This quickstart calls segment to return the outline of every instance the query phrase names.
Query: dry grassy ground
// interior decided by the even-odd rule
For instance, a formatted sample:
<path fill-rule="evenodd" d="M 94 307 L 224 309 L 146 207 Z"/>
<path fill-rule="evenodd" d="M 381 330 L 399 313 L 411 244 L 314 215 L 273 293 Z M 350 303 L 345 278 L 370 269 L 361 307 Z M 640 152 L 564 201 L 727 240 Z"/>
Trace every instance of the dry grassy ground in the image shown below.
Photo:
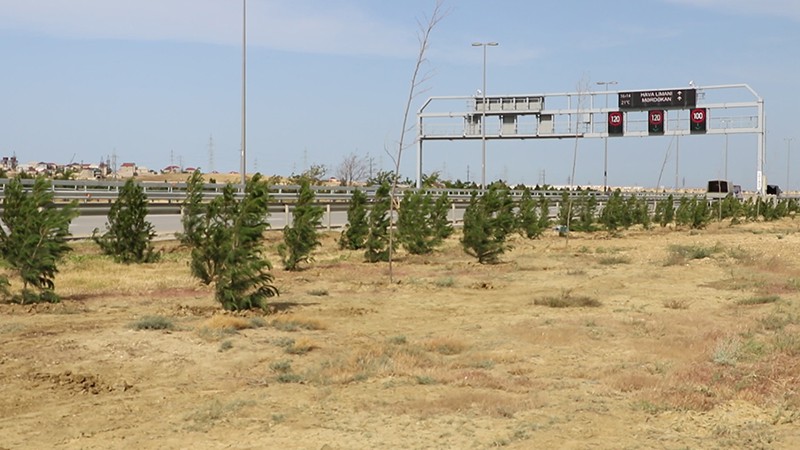
<path fill-rule="evenodd" d="M 389 448 L 697 448 L 796 448 L 800 438 L 800 309 L 799 222 L 788 221 L 766 224 L 724 225 L 701 231 L 631 231 L 619 236 L 573 234 L 568 242 L 551 234 L 533 242 L 517 238 L 501 264 L 483 267 L 462 253 L 455 238 L 440 253 L 426 257 L 398 256 L 394 283 L 389 283 L 386 264 L 362 264 L 360 254 L 336 251 L 333 235 L 327 237 L 314 265 L 301 273 L 274 270 L 281 293 L 270 314 L 224 314 L 214 303 L 212 293 L 189 276 L 186 253 L 165 242 L 163 262 L 142 266 L 122 266 L 98 255 L 92 244 L 79 244 L 63 265 L 56 284 L 65 301 L 56 305 L 0 305 L 0 449 L 83 448 L 275 448 L 326 449 Z M 573 302 L 596 306 L 552 307 L 547 305 Z M 280 234 L 270 234 L 272 261 L 279 261 L 272 250 Z"/>

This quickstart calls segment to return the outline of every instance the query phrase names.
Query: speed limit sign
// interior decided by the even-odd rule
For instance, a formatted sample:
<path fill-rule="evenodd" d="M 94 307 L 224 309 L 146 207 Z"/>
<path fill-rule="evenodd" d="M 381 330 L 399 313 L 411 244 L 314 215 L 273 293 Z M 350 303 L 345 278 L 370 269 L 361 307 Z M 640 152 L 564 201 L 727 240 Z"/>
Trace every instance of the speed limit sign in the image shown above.
<path fill-rule="evenodd" d="M 664 120 L 665 110 L 650 110 L 649 113 L 648 126 L 648 130 L 650 134 L 664 134 Z"/>
<path fill-rule="evenodd" d="M 690 110 L 690 128 L 691 132 L 696 133 L 704 133 L 707 129 L 707 108 L 695 108 Z"/>
<path fill-rule="evenodd" d="M 608 131 L 607 129 L 609 135 L 623 135 L 623 113 L 619 111 L 612 111 L 608 113 Z"/>

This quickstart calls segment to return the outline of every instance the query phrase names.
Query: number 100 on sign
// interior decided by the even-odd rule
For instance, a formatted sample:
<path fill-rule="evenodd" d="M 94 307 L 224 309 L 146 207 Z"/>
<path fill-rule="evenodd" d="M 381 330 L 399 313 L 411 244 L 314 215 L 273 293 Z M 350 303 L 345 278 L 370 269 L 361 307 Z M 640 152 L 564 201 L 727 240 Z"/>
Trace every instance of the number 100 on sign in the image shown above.
<path fill-rule="evenodd" d="M 707 129 L 707 108 L 695 108 L 690 110 L 690 129 L 692 133 L 705 133 Z"/>

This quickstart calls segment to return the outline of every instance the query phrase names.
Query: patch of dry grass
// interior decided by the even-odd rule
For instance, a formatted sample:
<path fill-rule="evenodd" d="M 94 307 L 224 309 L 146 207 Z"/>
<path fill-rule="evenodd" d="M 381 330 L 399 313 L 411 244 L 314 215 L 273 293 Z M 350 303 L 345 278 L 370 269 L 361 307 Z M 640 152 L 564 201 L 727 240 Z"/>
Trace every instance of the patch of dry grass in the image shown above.
<path fill-rule="evenodd" d="M 691 302 L 685 299 L 678 299 L 672 298 L 663 301 L 662 303 L 665 308 L 672 309 L 681 310 L 689 308 Z"/>
<path fill-rule="evenodd" d="M 227 329 L 234 330 L 241 330 L 253 328 L 253 323 L 246 318 L 228 315 L 223 315 L 217 314 L 204 321 L 202 326 L 215 330 Z"/>
<path fill-rule="evenodd" d="M 471 412 L 489 416 L 509 418 L 514 416 L 518 412 L 526 410 L 534 406 L 535 399 L 494 392 L 489 393 L 472 391 L 461 392 L 457 391 L 430 399 L 411 400 L 391 406 L 396 413 L 403 414 L 413 413 L 422 415 L 423 417 L 444 414 Z"/>
<path fill-rule="evenodd" d="M 640 370 L 628 370 L 616 373 L 611 377 L 610 382 L 611 386 L 622 392 L 632 392 L 655 388 L 658 384 L 661 378 L 650 373 L 642 367 Z"/>
<path fill-rule="evenodd" d="M 303 317 L 295 315 L 282 315 L 276 317 L 270 321 L 270 325 L 276 329 L 283 331 L 314 330 L 325 330 L 326 328 L 325 324 L 318 319 Z"/>
<path fill-rule="evenodd" d="M 560 295 L 556 296 L 548 296 L 541 298 L 534 299 L 534 305 L 546 306 L 556 308 L 583 307 L 598 307 L 602 305 L 600 301 L 592 297 L 581 295 L 573 295 L 571 290 L 566 289 L 561 291 Z"/>
<path fill-rule="evenodd" d="M 303 355 L 315 349 L 319 349 L 319 345 L 313 340 L 309 338 L 305 337 L 301 337 L 289 345 L 285 349 L 286 353 L 294 355 Z"/>
<path fill-rule="evenodd" d="M 308 378 L 313 381 L 322 384 L 345 384 L 362 381 L 372 378 L 397 377 L 411 377 L 417 375 L 434 366 L 439 364 L 433 356 L 418 345 L 396 344 L 385 342 L 361 345 L 324 361 L 309 373 Z"/>
<path fill-rule="evenodd" d="M 429 351 L 438 353 L 444 355 L 456 355 L 461 353 L 468 348 L 468 345 L 462 341 L 458 339 L 450 337 L 435 337 L 437 338 L 432 338 L 423 343 L 423 348 Z"/>

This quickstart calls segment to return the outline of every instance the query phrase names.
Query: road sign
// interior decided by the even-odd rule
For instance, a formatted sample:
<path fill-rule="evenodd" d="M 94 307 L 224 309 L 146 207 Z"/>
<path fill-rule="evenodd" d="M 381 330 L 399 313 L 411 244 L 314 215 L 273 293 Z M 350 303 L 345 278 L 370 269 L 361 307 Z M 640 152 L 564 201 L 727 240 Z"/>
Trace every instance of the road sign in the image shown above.
<path fill-rule="evenodd" d="M 707 112 L 706 108 L 695 108 L 690 111 L 690 131 L 693 133 L 705 133 L 707 129 Z"/>
<path fill-rule="evenodd" d="M 648 114 L 648 128 L 649 134 L 664 134 L 664 120 L 665 110 L 651 110 Z"/>
<path fill-rule="evenodd" d="M 648 110 L 654 107 L 675 109 L 680 108 L 694 108 L 696 105 L 696 89 L 686 89 L 684 90 L 658 90 L 650 91 L 622 92 L 618 94 L 618 105 L 620 109 L 633 110 Z"/>
<path fill-rule="evenodd" d="M 609 135 L 623 135 L 623 126 L 624 122 L 623 113 L 619 111 L 612 111 L 608 113 L 608 127 L 607 131 Z"/>

